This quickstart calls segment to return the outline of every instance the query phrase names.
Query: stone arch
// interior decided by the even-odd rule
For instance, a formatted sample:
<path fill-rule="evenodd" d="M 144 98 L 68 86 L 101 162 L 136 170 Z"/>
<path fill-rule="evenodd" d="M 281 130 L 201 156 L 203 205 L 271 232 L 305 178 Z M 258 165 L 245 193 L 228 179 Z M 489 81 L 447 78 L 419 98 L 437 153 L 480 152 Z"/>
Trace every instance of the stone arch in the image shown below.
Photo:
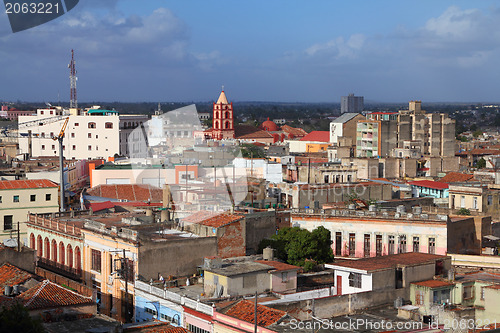
<path fill-rule="evenodd" d="M 59 244 L 59 258 L 58 262 L 63 265 L 65 265 L 65 247 L 63 242 L 61 241 Z"/>

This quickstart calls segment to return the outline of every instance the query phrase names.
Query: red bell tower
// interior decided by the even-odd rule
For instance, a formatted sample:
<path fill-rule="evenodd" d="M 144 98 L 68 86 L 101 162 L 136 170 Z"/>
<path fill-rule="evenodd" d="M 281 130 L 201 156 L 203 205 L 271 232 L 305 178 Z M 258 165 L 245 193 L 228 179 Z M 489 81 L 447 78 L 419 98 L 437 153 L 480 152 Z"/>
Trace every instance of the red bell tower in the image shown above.
<path fill-rule="evenodd" d="M 228 139 L 233 139 L 235 136 L 234 125 L 233 108 L 232 101 L 230 104 L 228 101 L 224 91 L 224 87 L 222 87 L 222 90 L 218 99 L 216 103 L 213 104 L 213 119 L 212 138 L 217 140 Z"/>

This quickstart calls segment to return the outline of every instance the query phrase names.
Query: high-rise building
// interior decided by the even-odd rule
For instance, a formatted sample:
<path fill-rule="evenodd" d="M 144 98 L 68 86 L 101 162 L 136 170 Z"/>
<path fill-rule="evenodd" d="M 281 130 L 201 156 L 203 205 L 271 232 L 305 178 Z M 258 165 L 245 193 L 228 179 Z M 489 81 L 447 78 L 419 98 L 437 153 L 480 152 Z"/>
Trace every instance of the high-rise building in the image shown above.
<path fill-rule="evenodd" d="M 364 97 L 362 96 L 356 96 L 355 97 L 353 93 L 351 93 L 347 96 L 342 96 L 341 99 L 341 113 L 358 113 L 364 110 Z"/>

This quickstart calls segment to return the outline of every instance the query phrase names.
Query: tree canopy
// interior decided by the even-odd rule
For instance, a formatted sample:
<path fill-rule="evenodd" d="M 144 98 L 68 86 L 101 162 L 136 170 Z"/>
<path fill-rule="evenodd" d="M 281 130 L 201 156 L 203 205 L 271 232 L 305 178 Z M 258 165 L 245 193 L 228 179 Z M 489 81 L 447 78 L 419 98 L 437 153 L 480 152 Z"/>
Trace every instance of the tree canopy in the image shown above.
<path fill-rule="evenodd" d="M 39 320 L 34 319 L 30 317 L 27 309 L 20 303 L 16 303 L 9 307 L 3 307 L 0 311 L 0 332 L 5 333 L 9 332 L 16 333 L 20 332 L 33 333 L 42 333 L 46 331 Z"/>
<path fill-rule="evenodd" d="M 271 246 L 275 251 L 275 256 L 280 259 L 290 264 L 304 267 L 306 271 L 310 270 L 317 264 L 321 264 L 333 261 L 334 258 L 331 246 L 332 243 L 330 231 L 321 226 L 311 231 L 297 227 L 280 229 L 277 234 L 268 239 L 262 241 L 259 246 L 261 252 L 266 246 Z"/>

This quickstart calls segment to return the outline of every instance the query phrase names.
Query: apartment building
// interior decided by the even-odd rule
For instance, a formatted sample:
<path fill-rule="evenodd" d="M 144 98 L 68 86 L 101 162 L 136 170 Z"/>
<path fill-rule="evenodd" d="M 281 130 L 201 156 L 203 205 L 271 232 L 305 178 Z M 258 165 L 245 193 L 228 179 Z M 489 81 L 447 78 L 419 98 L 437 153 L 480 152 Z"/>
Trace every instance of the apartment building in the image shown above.
<path fill-rule="evenodd" d="M 46 109 L 38 109 L 36 116 L 19 116 L 19 132 L 21 136 L 19 140 L 20 154 L 28 153 L 32 156 L 59 156 L 58 142 L 51 139 L 59 134 L 67 117 L 69 117 L 63 141 L 63 154 L 66 159 L 95 159 L 112 157 L 116 154 L 123 155 L 129 155 L 128 144 L 129 134 L 137 127 L 147 120 L 147 115 L 119 115 L 118 111 L 101 109 L 97 106 L 82 112 L 76 109 L 69 112 L 59 107 L 53 107 Z M 27 136 L 30 130 L 32 137 Z"/>
<path fill-rule="evenodd" d="M 58 197 L 58 184 L 45 179 L 39 180 L 10 180 L 0 181 L 0 221 L 2 228 L 0 234 L 0 241 L 12 238 L 17 238 L 17 229 L 19 224 L 21 242 L 25 243 L 27 240 L 26 221 L 29 212 L 44 213 L 56 212 L 59 210 Z"/>

